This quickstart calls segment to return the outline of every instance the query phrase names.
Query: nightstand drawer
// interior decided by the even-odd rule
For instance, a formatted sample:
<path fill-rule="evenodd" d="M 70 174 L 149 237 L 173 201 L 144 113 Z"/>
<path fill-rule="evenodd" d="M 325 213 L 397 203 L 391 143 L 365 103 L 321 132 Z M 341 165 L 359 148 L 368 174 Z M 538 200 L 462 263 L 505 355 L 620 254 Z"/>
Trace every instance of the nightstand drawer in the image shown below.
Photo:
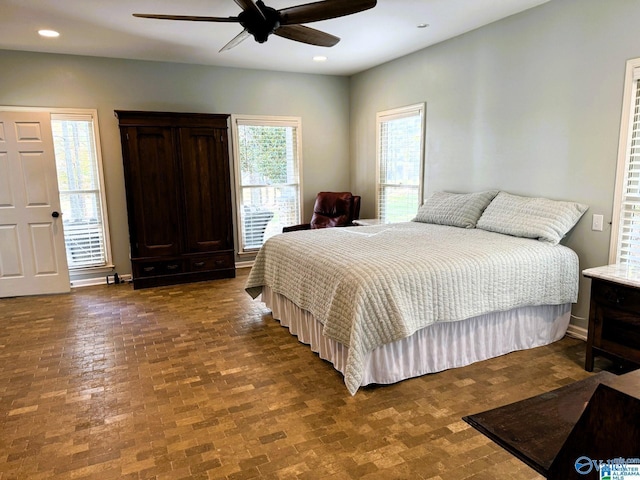
<path fill-rule="evenodd" d="M 601 333 L 598 339 L 594 339 L 594 345 L 600 347 L 606 341 L 636 349 L 640 349 L 640 316 L 622 311 L 617 309 L 608 308 L 603 306 L 600 311 Z"/>
<path fill-rule="evenodd" d="M 600 304 L 618 309 L 633 311 L 637 315 L 640 310 L 640 292 L 635 288 L 594 279 L 592 286 L 592 296 L 594 300 Z"/>

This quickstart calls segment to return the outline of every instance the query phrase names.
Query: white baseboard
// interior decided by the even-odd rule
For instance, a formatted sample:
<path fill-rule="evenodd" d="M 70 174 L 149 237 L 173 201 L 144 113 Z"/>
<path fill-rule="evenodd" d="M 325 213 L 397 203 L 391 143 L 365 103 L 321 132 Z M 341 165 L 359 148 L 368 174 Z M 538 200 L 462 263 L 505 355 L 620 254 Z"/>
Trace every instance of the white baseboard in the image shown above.
<path fill-rule="evenodd" d="M 71 281 L 71 288 L 86 287 L 88 286 L 103 285 L 107 283 L 107 275 L 103 276 L 85 279 L 75 280 Z M 119 277 L 121 283 L 125 283 L 131 281 L 131 274 L 126 274 Z M 113 275 L 109 275 L 110 278 L 109 282 L 113 284 Z"/>
<path fill-rule="evenodd" d="M 588 330 L 582 327 L 577 326 L 572 324 L 569 324 L 567 331 L 567 335 L 572 337 L 575 338 L 585 341 L 587 340 L 587 334 Z"/>
<path fill-rule="evenodd" d="M 71 288 L 85 287 L 88 286 L 103 285 L 107 283 L 105 274 L 105 276 L 96 277 L 87 279 L 75 280 L 71 281 Z M 237 269 L 244 268 L 251 268 L 254 263 L 253 259 L 252 261 L 237 262 L 235 266 Z M 131 274 L 120 275 L 120 282 L 131 282 Z M 113 275 L 109 275 L 110 279 L 110 283 L 113 283 Z"/>

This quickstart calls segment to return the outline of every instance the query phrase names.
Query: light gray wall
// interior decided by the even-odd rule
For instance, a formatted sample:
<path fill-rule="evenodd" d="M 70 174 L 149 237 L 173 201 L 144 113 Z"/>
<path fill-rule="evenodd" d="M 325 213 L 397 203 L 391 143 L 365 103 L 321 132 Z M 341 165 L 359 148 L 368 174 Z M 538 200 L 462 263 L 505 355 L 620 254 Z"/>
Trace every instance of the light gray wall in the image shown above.
<path fill-rule="evenodd" d="M 352 190 L 363 196 L 362 217 L 374 215 L 375 181 L 375 112 L 425 101 L 427 105 L 425 197 L 438 190 L 466 192 L 497 188 L 517 194 L 583 202 L 591 207 L 564 242 L 579 254 L 581 269 L 607 264 L 619 134 L 625 65 L 627 59 L 640 57 L 640 2 L 636 0 L 552 0 L 546 4 L 354 76 L 351 80 L 351 120 Z M 579 303 L 574 308 L 574 324 L 585 327 L 588 308 L 590 280 L 581 279 Z M 605 232 L 591 232 L 591 216 L 596 213 L 605 215 Z"/>
<path fill-rule="evenodd" d="M 298 116 L 302 118 L 303 149 L 303 187 L 305 219 L 310 219 L 314 199 L 319 190 L 349 190 L 349 81 L 344 77 L 283 73 L 252 70 L 74 56 L 43 54 L 0 50 L 0 105 L 42 107 L 94 108 L 98 110 L 112 246 L 117 271 L 121 274 L 130 273 L 127 221 L 121 147 L 117 121 L 113 110 L 139 110 Z"/>

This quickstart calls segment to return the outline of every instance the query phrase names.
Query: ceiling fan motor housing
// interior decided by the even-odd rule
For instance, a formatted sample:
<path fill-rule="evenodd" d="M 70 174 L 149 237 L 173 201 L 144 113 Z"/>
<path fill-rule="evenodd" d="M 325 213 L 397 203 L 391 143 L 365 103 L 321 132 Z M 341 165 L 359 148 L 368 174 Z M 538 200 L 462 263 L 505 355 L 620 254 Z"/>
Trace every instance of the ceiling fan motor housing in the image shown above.
<path fill-rule="evenodd" d="M 268 38 L 274 31 L 280 27 L 280 15 L 278 11 L 266 5 L 260 0 L 256 3 L 262 12 L 263 16 L 252 10 L 247 9 L 238 15 L 239 23 L 254 37 L 257 42 L 262 43 L 266 42 Z"/>

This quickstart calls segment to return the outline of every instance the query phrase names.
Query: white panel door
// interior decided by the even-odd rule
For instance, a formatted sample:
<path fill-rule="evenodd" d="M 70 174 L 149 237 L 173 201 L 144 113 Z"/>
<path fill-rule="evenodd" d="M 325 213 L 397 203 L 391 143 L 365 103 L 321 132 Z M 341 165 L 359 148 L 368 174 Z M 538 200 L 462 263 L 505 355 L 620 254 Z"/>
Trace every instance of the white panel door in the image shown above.
<path fill-rule="evenodd" d="M 18 112 L 0 111 L 0 297 L 70 292 L 70 282 L 67 264 L 55 162 L 53 141 L 49 112 Z"/>

